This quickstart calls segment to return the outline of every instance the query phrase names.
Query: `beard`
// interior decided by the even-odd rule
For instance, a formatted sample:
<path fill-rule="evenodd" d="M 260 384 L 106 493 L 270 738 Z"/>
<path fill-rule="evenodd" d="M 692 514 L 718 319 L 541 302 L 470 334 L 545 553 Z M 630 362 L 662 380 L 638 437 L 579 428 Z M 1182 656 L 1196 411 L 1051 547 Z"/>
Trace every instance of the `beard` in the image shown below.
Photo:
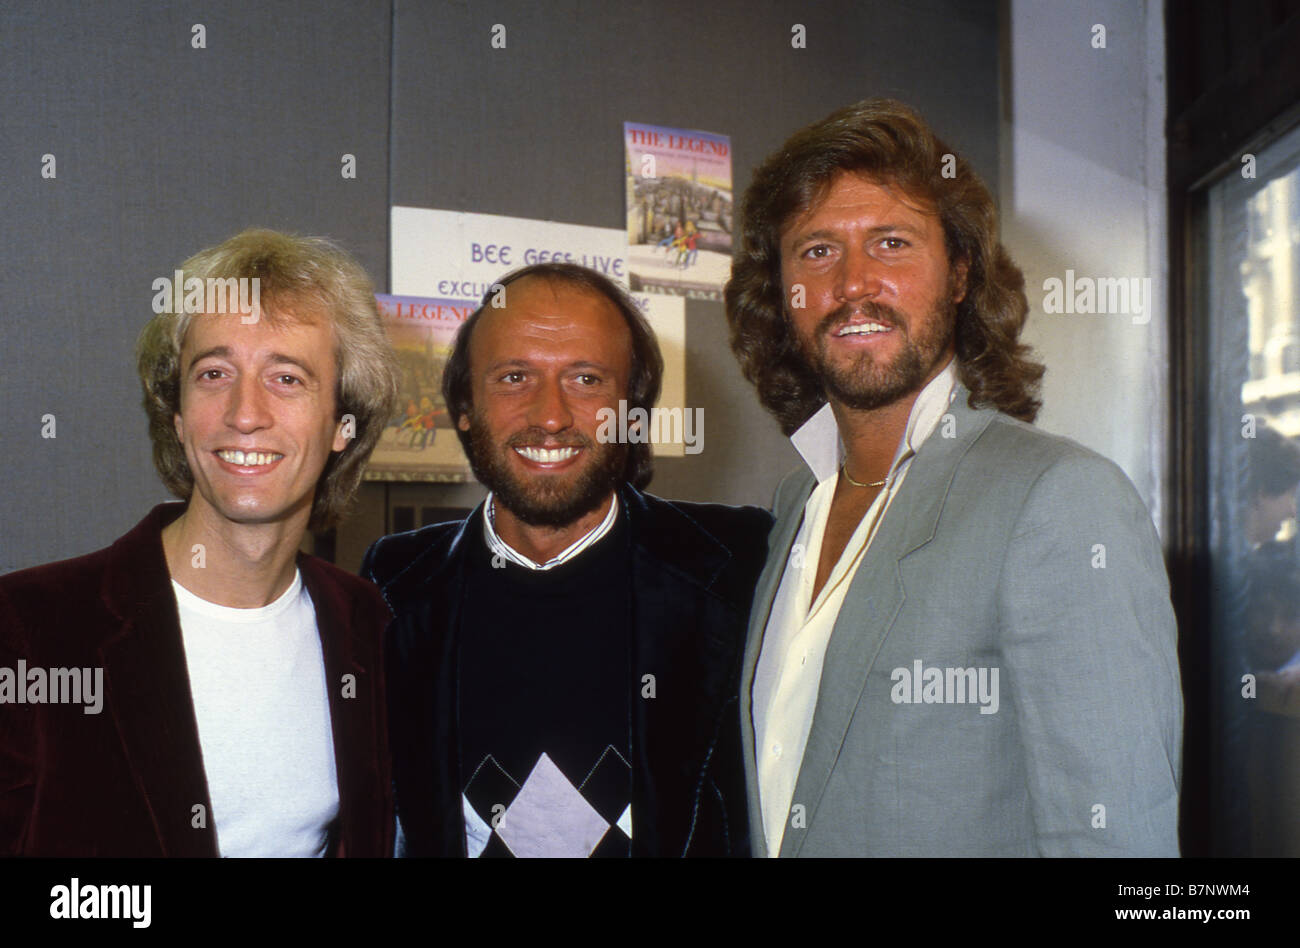
<path fill-rule="evenodd" d="M 937 362 L 949 348 L 954 339 L 956 310 L 951 293 L 946 293 L 934 305 L 924 321 L 912 321 L 913 327 L 920 325 L 921 331 L 913 338 L 900 312 L 892 307 L 872 302 L 842 305 L 823 318 L 810 339 L 797 337 L 802 357 L 821 382 L 828 398 L 856 410 L 876 410 L 919 391 Z M 827 354 L 827 335 L 837 324 L 845 324 L 855 313 L 885 325 L 901 335 L 901 350 L 891 362 L 883 362 L 873 353 L 861 352 L 850 361 L 832 361 Z"/>
<path fill-rule="evenodd" d="M 494 494 L 497 501 L 521 521 L 531 526 L 557 528 L 566 526 L 597 509 L 624 478 L 629 446 L 615 442 L 599 443 L 577 433 L 558 441 L 540 428 L 530 428 L 511 436 L 500 444 L 495 443 L 476 412 L 471 409 L 468 459 L 476 478 Z M 516 447 L 540 446 L 548 441 L 552 447 L 577 447 L 584 451 L 583 464 L 579 469 L 562 474 L 521 477 L 511 466 L 510 455 Z"/>

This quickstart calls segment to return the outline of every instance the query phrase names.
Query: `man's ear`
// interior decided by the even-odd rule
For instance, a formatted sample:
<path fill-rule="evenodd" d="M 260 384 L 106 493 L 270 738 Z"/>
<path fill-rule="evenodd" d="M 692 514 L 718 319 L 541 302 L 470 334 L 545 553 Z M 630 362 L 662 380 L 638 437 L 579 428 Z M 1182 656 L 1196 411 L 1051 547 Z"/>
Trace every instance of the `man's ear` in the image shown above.
<path fill-rule="evenodd" d="M 346 432 L 349 424 L 346 419 L 337 422 L 331 447 L 331 451 L 335 453 L 342 452 L 347 446 L 351 439 Z"/>
<path fill-rule="evenodd" d="M 461 414 L 458 418 L 456 423 L 458 430 L 468 432 L 470 429 L 470 422 L 467 414 Z"/>
<path fill-rule="evenodd" d="M 967 279 L 969 272 L 969 263 L 967 259 L 961 258 L 954 262 L 951 272 L 951 283 L 953 287 L 953 303 L 957 304 L 964 300 L 967 294 Z"/>
<path fill-rule="evenodd" d="M 173 417 L 173 426 L 179 442 L 183 445 L 184 441 L 183 430 L 183 424 L 181 416 L 179 413 L 175 413 Z"/>

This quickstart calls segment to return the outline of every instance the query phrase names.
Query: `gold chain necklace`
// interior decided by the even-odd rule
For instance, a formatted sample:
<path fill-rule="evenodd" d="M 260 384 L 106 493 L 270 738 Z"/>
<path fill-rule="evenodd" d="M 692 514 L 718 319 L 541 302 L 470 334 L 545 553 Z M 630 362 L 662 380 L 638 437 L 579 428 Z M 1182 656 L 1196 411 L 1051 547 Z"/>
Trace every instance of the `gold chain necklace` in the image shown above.
<path fill-rule="evenodd" d="M 866 483 L 856 481 L 847 473 L 846 462 L 841 465 L 840 471 L 851 485 L 861 488 L 871 488 L 884 486 L 886 482 L 887 478 L 879 481 Z"/>

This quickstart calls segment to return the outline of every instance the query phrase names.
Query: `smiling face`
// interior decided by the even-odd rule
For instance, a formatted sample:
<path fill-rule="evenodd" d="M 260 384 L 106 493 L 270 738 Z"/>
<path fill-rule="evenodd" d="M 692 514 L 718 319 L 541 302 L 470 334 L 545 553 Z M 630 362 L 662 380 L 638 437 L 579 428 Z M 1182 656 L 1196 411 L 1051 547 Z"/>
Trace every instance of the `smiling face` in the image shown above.
<path fill-rule="evenodd" d="M 477 478 L 497 495 L 499 503 L 525 524 L 562 528 L 600 507 L 623 476 L 628 446 L 597 441 L 600 408 L 617 409 L 618 399 L 626 398 L 631 368 L 631 334 L 618 308 L 598 292 L 539 277 L 525 277 L 506 287 L 507 306 L 499 309 L 487 308 L 473 330 L 469 351 L 473 409 L 456 420 L 459 428 L 470 433 L 470 461 Z"/>
<path fill-rule="evenodd" d="M 236 524 L 265 524 L 300 519 L 304 528 L 309 516 L 317 483 L 331 452 L 345 449 L 347 442 L 335 417 L 336 363 L 333 330 L 323 313 L 286 304 L 271 318 L 245 325 L 237 315 L 203 315 L 193 318 L 180 352 L 180 411 L 173 420 L 195 483 L 187 513 L 215 516 Z"/>
<path fill-rule="evenodd" d="M 935 214 L 858 174 L 842 173 L 833 180 L 823 199 L 785 224 L 780 240 L 782 280 L 787 311 L 804 358 L 820 377 L 830 398 L 849 408 L 872 411 L 918 393 L 954 355 L 955 306 L 964 296 L 966 264 L 950 267 L 941 223 Z"/>

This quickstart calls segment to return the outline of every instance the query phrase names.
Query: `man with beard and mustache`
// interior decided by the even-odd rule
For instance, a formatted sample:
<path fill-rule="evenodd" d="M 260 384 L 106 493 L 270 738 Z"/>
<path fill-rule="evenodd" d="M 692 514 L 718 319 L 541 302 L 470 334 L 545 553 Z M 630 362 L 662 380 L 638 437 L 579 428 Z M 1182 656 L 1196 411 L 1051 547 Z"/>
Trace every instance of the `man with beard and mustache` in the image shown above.
<path fill-rule="evenodd" d="M 1028 312 L 1023 277 L 997 239 L 996 212 L 989 192 L 967 164 L 900 102 L 868 99 L 797 132 L 757 170 L 744 202 L 744 236 L 725 295 L 734 348 L 744 371 L 808 464 L 783 482 L 776 495 L 769 559 L 756 593 L 741 683 L 743 736 L 754 853 L 772 856 L 876 856 L 1176 855 L 1182 712 L 1175 626 L 1159 541 L 1146 506 L 1116 465 L 1079 445 L 1032 428 L 1043 369 L 1017 340 Z"/>
<path fill-rule="evenodd" d="M 476 476 L 491 493 L 465 520 L 383 538 L 368 551 L 362 572 L 379 585 L 395 616 L 386 636 L 386 667 L 400 856 L 747 856 L 749 847 L 740 739 L 738 680 L 749 605 L 765 556 L 771 517 L 762 509 L 668 502 L 641 492 L 652 475 L 649 443 L 602 443 L 605 413 L 653 407 L 661 384 L 662 358 L 649 326 L 625 292 L 595 271 L 565 263 L 545 263 L 515 271 L 496 284 L 461 328 L 444 372 L 443 393 Z"/>

